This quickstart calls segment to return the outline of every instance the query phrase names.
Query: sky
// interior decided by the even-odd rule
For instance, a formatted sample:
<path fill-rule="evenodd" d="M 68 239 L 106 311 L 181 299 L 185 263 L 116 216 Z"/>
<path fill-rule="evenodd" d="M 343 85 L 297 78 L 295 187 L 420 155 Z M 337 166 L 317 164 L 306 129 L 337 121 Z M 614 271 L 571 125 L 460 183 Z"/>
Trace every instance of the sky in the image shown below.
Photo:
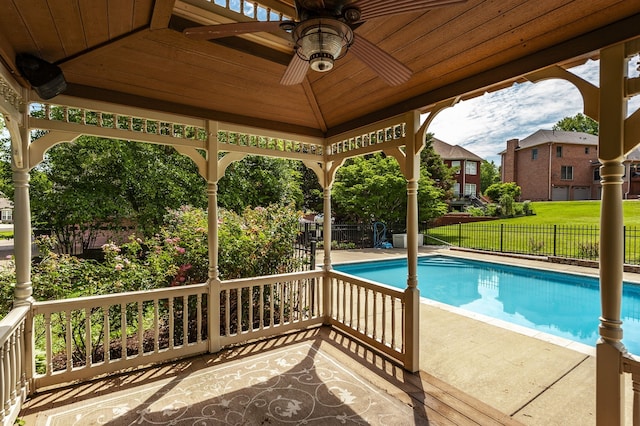
<path fill-rule="evenodd" d="M 505 149 L 507 139 L 523 139 L 540 129 L 550 129 L 560 120 L 583 112 L 582 98 L 575 86 L 563 80 L 545 80 L 538 83 L 523 83 L 465 101 L 461 101 L 453 107 L 441 111 L 435 118 L 428 129 L 437 138 L 452 145 L 459 145 L 489 161 L 494 161 L 496 165 L 500 165 L 500 156 L 497 154 Z M 568 70 L 599 87 L 599 61 L 588 61 L 586 64 Z M 638 76 L 638 56 L 629 62 L 629 77 Z M 640 107 L 640 96 L 635 96 L 629 101 L 628 110 L 631 114 Z"/>

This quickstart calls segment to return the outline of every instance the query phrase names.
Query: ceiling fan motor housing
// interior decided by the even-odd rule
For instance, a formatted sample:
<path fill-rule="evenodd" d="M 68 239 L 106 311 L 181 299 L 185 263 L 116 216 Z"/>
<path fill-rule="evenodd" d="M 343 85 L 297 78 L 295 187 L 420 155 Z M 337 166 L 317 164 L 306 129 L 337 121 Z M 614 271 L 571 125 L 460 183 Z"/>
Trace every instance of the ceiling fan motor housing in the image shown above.
<path fill-rule="evenodd" d="M 299 23 L 292 34 L 294 43 L 296 44 L 296 52 L 301 58 L 310 63 L 310 67 L 315 71 L 324 72 L 331 70 L 335 60 L 346 54 L 348 47 L 353 43 L 353 33 L 350 27 L 345 23 L 339 20 L 332 18 L 315 18 Z"/>

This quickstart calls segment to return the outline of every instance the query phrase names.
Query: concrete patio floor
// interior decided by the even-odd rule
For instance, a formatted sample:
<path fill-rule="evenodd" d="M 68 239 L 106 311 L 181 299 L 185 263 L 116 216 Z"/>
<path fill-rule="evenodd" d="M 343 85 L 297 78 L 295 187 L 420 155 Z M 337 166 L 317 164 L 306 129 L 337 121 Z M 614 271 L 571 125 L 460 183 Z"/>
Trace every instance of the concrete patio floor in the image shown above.
<path fill-rule="evenodd" d="M 528 425 L 544 426 L 559 425 L 595 425 L 595 348 L 433 302 L 425 301 L 421 304 L 421 320 L 420 365 L 422 370 Z M 420 254 L 441 254 L 585 275 L 598 276 L 598 269 L 552 263 L 531 258 L 494 255 L 440 248 L 420 247 Z M 332 251 L 332 264 L 347 262 L 407 256 L 405 249 Z M 627 374 L 626 424 L 632 425 L 632 404 L 631 379 Z M 624 280 L 640 283 L 640 274 L 624 273 Z M 318 265 L 322 265 L 322 256 L 319 256 Z"/>
<path fill-rule="evenodd" d="M 305 424 L 318 426 L 351 424 L 384 425 L 502 425 L 517 426 L 521 423 L 427 373 L 412 374 L 338 331 L 324 326 L 192 358 L 34 395 L 27 402 L 20 416 L 25 425 L 47 426 L 92 425 L 102 424 L 115 425 L 149 424 L 162 425 L 264 425 Z"/>

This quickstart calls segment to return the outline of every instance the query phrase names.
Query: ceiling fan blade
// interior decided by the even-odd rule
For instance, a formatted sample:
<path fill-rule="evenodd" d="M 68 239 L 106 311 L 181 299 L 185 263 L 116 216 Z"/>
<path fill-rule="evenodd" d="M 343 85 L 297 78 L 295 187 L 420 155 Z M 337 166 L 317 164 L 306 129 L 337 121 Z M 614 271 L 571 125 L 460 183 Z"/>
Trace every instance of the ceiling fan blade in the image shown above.
<path fill-rule="evenodd" d="M 360 36 L 356 36 L 353 43 L 349 49 L 351 53 L 363 62 L 390 85 L 396 86 L 404 83 L 410 79 L 414 73 L 406 66 L 368 40 Z"/>
<path fill-rule="evenodd" d="M 378 17 L 410 12 L 423 11 L 430 9 L 466 2 L 468 0 L 400 0 L 396 1 L 380 0 L 360 0 L 354 5 L 361 9 L 361 19 L 366 20 Z"/>
<path fill-rule="evenodd" d="M 195 39 L 207 40 L 232 36 L 249 33 L 260 32 L 273 32 L 279 30 L 282 21 L 251 21 L 247 22 L 221 24 L 186 28 L 183 32 L 184 35 L 190 38 Z"/>
<path fill-rule="evenodd" d="M 304 80 L 306 76 L 307 72 L 309 68 L 309 62 L 306 61 L 299 57 L 299 55 L 295 52 L 292 58 L 281 79 L 280 84 L 287 86 L 301 84 Z"/>

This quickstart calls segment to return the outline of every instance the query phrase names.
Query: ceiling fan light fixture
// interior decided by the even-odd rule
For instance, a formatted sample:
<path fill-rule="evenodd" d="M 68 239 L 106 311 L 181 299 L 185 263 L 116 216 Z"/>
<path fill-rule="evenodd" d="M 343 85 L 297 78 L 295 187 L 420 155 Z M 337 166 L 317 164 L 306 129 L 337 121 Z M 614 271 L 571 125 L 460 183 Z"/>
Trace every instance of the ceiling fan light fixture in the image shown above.
<path fill-rule="evenodd" d="M 333 56 L 325 52 L 318 52 L 313 54 L 312 54 L 309 61 L 311 69 L 318 72 L 326 72 L 332 69 L 334 64 L 334 60 Z"/>
<path fill-rule="evenodd" d="M 310 66 L 314 71 L 323 72 L 332 70 L 334 61 L 345 55 L 349 47 L 353 42 L 353 33 L 350 27 L 346 24 L 336 19 L 328 18 L 315 18 L 307 21 L 297 26 L 293 33 L 293 39 L 296 45 L 296 52 L 302 59 L 309 62 Z"/>

